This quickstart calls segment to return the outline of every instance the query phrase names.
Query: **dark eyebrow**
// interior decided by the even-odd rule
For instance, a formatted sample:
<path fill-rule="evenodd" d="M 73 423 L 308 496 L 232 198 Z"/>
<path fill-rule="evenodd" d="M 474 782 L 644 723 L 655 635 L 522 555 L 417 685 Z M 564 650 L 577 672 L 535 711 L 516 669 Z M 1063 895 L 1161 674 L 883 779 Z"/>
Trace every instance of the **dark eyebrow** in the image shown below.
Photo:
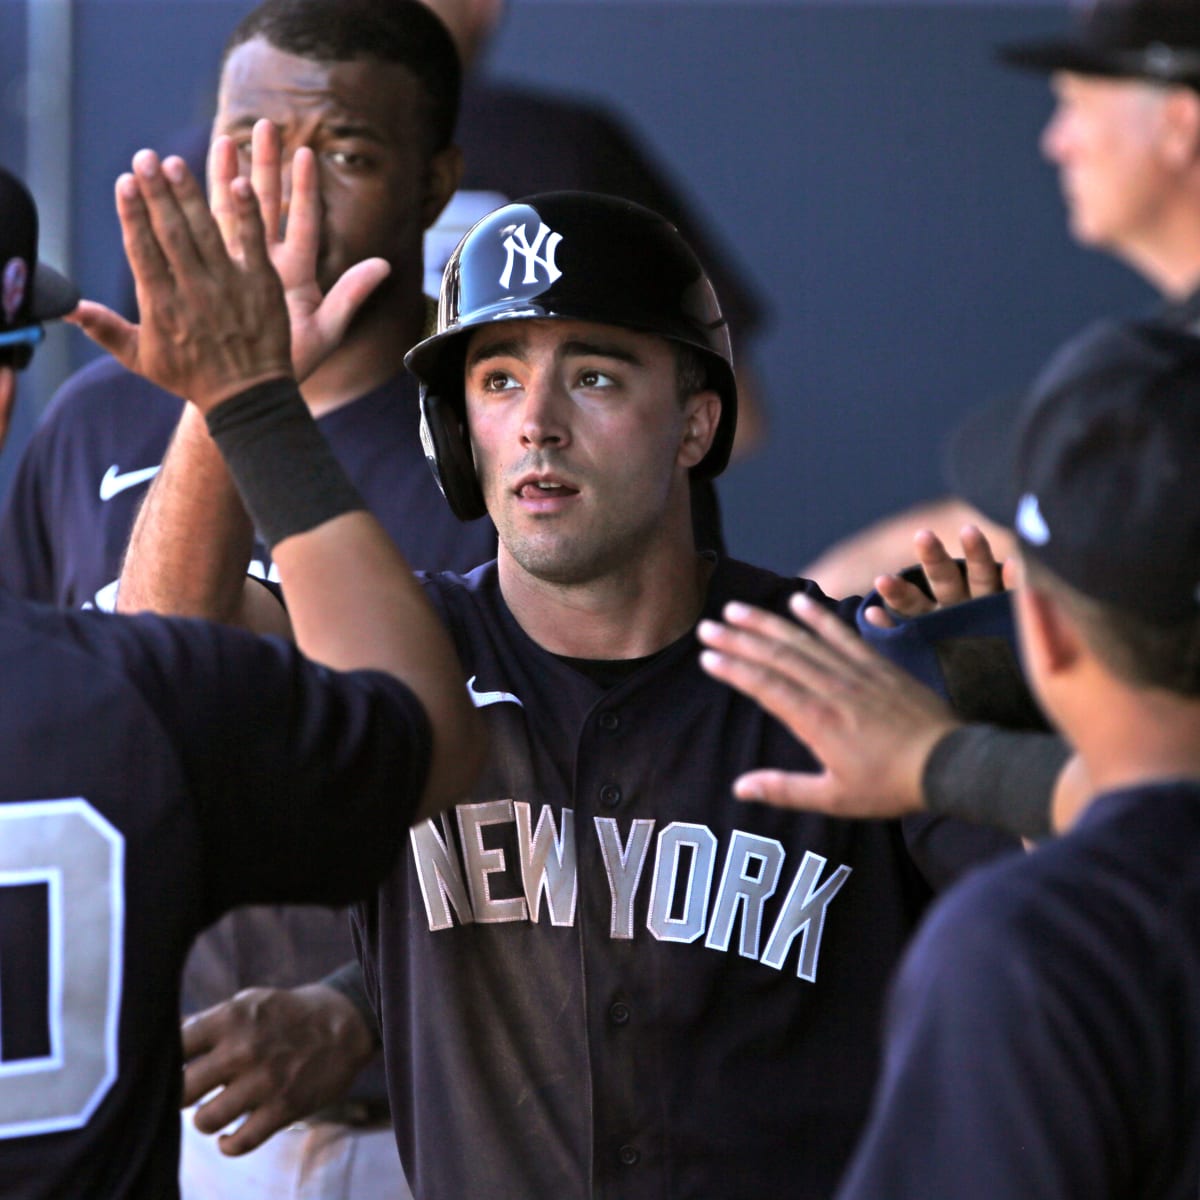
<path fill-rule="evenodd" d="M 327 128 L 327 132 L 336 139 L 347 139 L 358 138 L 382 143 L 387 140 L 382 133 L 372 125 L 363 123 L 342 122 L 330 124 Z"/>
<path fill-rule="evenodd" d="M 641 365 L 642 360 L 635 352 L 621 345 L 613 343 L 579 340 L 573 340 L 563 344 L 561 351 L 562 357 L 596 356 L 609 358 L 633 365 Z"/>
<path fill-rule="evenodd" d="M 513 339 L 506 340 L 485 342 L 469 352 L 466 364 L 469 369 L 484 360 L 497 357 L 512 357 L 522 361 L 526 361 L 522 344 Z"/>

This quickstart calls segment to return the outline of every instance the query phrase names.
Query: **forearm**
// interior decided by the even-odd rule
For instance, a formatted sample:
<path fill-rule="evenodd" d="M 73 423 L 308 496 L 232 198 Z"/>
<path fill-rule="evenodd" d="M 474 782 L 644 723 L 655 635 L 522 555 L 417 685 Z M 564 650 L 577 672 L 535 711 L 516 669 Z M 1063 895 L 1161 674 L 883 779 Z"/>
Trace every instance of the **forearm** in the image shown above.
<path fill-rule="evenodd" d="M 136 518 L 123 564 L 118 599 L 119 612 L 145 611 L 205 617 L 233 624 L 245 624 L 244 601 L 247 568 L 253 543 L 252 525 L 223 460 L 206 429 L 203 416 L 187 404 L 160 470 Z"/>
<path fill-rule="evenodd" d="M 270 544 L 284 591 L 296 644 L 311 658 L 339 670 L 370 669 L 391 673 L 414 691 L 426 709 L 434 733 L 430 772 L 418 819 L 431 815 L 459 796 L 474 773 L 482 745 L 482 726 L 466 692 L 453 642 L 396 545 L 365 506 L 321 436 L 293 381 L 278 380 L 229 400 L 209 415 L 209 426 L 249 512 Z M 296 478 L 305 480 L 303 492 L 293 486 Z"/>

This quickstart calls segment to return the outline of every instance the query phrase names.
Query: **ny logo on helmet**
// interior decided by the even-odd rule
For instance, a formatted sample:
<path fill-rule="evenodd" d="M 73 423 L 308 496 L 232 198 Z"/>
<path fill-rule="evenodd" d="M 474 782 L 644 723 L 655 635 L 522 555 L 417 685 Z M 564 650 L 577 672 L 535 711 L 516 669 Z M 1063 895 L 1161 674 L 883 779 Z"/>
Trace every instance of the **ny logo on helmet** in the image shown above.
<path fill-rule="evenodd" d="M 531 246 L 528 240 L 524 223 L 518 225 L 505 227 L 501 232 L 507 235 L 503 243 L 507 252 L 506 263 L 499 281 L 501 287 L 508 288 L 515 259 L 518 253 L 524 257 L 524 285 L 531 285 L 537 283 L 537 269 L 539 265 L 545 269 L 548 283 L 554 283 L 562 274 L 555 264 L 556 249 L 562 240 L 562 235 L 552 231 L 542 222 Z M 543 255 L 538 254 L 545 242 L 545 251 Z"/>

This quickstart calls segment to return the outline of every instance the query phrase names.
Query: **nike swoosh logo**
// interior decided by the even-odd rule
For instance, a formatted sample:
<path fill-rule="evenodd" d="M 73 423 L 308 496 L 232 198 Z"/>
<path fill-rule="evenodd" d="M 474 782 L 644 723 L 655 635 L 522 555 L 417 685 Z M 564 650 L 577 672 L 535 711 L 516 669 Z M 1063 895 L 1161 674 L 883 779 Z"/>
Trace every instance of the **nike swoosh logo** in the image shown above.
<path fill-rule="evenodd" d="M 467 682 L 467 689 L 471 700 L 475 707 L 480 708 L 501 703 L 512 703 L 523 708 L 523 702 L 514 694 L 501 691 L 477 691 L 474 686 L 477 676 L 473 675 Z"/>
<path fill-rule="evenodd" d="M 120 473 L 117 464 L 112 464 L 100 480 L 99 497 L 102 502 L 108 501 L 123 491 L 152 479 L 161 468 L 157 465 L 152 467 Z"/>

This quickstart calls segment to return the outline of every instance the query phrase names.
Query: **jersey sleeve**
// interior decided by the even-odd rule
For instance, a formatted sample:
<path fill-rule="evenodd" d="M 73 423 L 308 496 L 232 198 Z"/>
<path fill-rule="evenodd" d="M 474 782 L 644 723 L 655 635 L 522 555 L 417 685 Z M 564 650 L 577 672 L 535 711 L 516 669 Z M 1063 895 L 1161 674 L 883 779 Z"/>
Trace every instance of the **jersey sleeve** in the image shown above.
<path fill-rule="evenodd" d="M 966 1196 L 987 1196 L 989 1200 L 1044 1200 L 1134 1193 L 1112 1190 L 1111 1163 L 1125 1157 L 1126 1123 L 1106 1098 L 1138 1092 L 1136 1071 L 1124 1082 L 1117 1053 L 1105 1058 L 1104 1045 L 1130 1043 L 1126 1012 L 1103 1012 L 1113 986 L 1063 938 L 1055 953 L 1040 941 L 1038 904 L 1031 904 L 1017 920 L 993 919 L 996 893 L 967 885 L 958 889 L 932 913 L 903 962 L 891 996 L 884 1063 L 869 1122 L 836 1200 L 959 1200 Z"/>
<path fill-rule="evenodd" d="M 336 673 L 307 660 L 293 645 L 204 622 L 145 617 L 101 619 L 119 635 L 104 638 L 104 654 L 119 657 L 124 671 L 152 708 L 176 754 L 195 805 L 205 849 L 213 915 L 241 903 L 348 903 L 369 891 L 387 873 L 419 803 L 429 766 L 431 733 L 425 710 L 411 691 L 389 675 L 377 672 Z"/>
<path fill-rule="evenodd" d="M 46 603 L 56 603 L 53 540 L 49 535 L 46 521 L 52 510 L 56 493 L 54 482 L 54 464 L 57 458 L 55 428 L 52 423 L 43 423 L 34 433 L 21 457 L 0 511 L 0 587 L 16 595 Z"/>

